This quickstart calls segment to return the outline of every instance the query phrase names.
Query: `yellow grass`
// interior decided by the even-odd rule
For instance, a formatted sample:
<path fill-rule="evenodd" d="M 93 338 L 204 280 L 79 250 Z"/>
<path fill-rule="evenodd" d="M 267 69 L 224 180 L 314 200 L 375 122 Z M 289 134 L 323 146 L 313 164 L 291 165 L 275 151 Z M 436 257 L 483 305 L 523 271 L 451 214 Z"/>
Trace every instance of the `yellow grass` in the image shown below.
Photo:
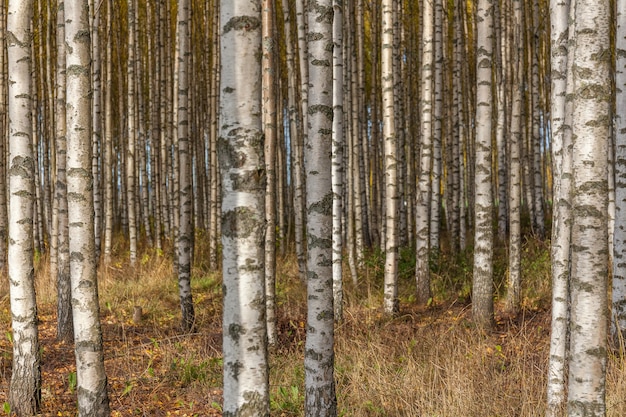
<path fill-rule="evenodd" d="M 470 276 L 460 260 L 441 253 L 438 265 L 433 266 L 434 303 L 427 309 L 416 308 L 412 302 L 414 284 L 409 253 L 401 263 L 401 313 L 391 319 L 382 314 L 381 273 L 380 255 L 371 254 L 355 289 L 346 278 L 345 321 L 337 325 L 335 375 L 340 416 L 543 416 L 549 339 L 549 262 L 546 245 L 531 241 L 524 244 L 524 310 L 517 318 L 498 314 L 496 328 L 488 334 L 477 331 L 471 321 L 466 279 Z M 169 253 L 145 250 L 135 268 L 129 266 L 121 249 L 111 265 L 99 268 L 99 286 L 107 372 L 109 377 L 111 404 L 114 415 L 199 415 L 219 415 L 221 398 L 221 275 L 207 269 L 205 244 L 200 240 L 193 275 L 193 284 L 198 332 L 182 336 L 178 331 L 179 313 L 177 286 Z M 304 385 L 303 352 L 306 320 L 305 287 L 298 279 L 295 259 L 289 257 L 278 262 L 278 314 L 279 344 L 271 350 L 271 380 L 272 414 L 276 416 L 302 416 Z M 67 377 L 72 373 L 71 347 L 54 344 L 55 291 L 45 256 L 37 264 L 37 292 L 39 300 L 44 367 L 63 355 L 69 359 L 43 375 L 43 415 L 72 415 L 75 405 Z M 624 357 L 611 355 L 607 377 L 608 416 L 626 416 L 626 375 Z M 6 279 L 2 279 L 0 293 L 0 404 L 6 401 L 11 360 L 10 344 L 5 334 L 11 328 Z M 502 267 L 496 281 L 498 292 L 503 293 L 506 268 Z M 140 322 L 133 321 L 134 306 L 141 306 L 143 314 Z"/>

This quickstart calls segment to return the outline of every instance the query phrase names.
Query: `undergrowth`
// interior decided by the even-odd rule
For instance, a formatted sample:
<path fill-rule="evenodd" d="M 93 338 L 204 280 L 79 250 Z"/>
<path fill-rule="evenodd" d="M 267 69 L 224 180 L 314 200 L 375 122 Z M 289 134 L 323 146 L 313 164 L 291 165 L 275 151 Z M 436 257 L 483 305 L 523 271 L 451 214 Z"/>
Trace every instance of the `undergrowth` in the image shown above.
<path fill-rule="evenodd" d="M 477 332 L 470 318 L 472 249 L 453 255 L 446 251 L 433 254 L 431 264 L 433 302 L 428 308 L 416 307 L 413 248 L 401 248 L 399 267 L 400 314 L 390 319 L 382 312 L 382 286 L 384 255 L 378 250 L 367 255 L 355 286 L 346 267 L 344 321 L 336 325 L 335 366 L 339 415 L 344 416 L 543 416 L 549 340 L 550 269 L 548 244 L 530 238 L 523 244 L 523 312 L 513 317 L 502 314 L 499 302 L 506 292 L 506 247 L 496 249 L 494 260 L 496 327 L 491 333 Z M 135 268 L 130 266 L 120 243 L 111 265 L 99 267 L 99 288 L 107 370 L 113 415 L 174 415 L 221 415 L 222 354 L 221 343 L 222 286 L 220 273 L 208 268 L 206 243 L 199 238 L 192 276 L 197 332 L 181 335 L 177 286 L 169 250 L 144 249 Z M 304 388 L 303 350 L 306 330 L 306 286 L 298 279 L 297 263 L 292 255 L 278 261 L 277 284 L 278 344 L 270 349 L 270 388 L 272 416 L 303 416 Z M 70 377 L 75 373 L 71 348 L 54 343 L 55 307 L 54 281 L 50 277 L 46 256 L 42 255 L 36 269 L 44 369 L 43 414 L 72 415 L 76 406 Z M 0 403 L 6 402 L 11 361 L 9 305 L 6 278 L 0 285 Z M 607 378 L 608 416 L 626 415 L 626 376 L 622 357 L 611 356 Z M 132 313 L 141 306 L 142 315 L 138 321 Z"/>

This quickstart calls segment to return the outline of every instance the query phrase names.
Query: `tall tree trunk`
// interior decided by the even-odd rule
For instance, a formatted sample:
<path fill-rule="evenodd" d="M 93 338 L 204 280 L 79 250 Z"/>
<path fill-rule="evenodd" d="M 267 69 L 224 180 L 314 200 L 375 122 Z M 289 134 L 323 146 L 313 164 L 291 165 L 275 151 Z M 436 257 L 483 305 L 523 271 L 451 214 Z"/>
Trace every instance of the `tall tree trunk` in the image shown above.
<path fill-rule="evenodd" d="M 571 76 L 572 62 L 568 62 L 568 22 L 570 10 L 570 1 L 552 0 L 550 4 L 551 30 L 551 105 L 552 149 L 554 188 L 553 220 L 551 244 L 552 307 L 551 333 L 547 388 L 547 417 L 557 417 L 563 415 L 565 409 L 566 393 L 566 381 L 569 329 L 569 317 L 570 291 L 569 287 L 571 234 L 572 155 L 571 142 L 571 100 L 567 100 L 567 95 L 572 93 Z"/>
<path fill-rule="evenodd" d="M 91 16 L 90 28 L 91 34 L 92 64 L 92 117 L 92 142 L 93 152 L 92 157 L 94 212 L 94 224 L 95 254 L 96 260 L 99 260 L 101 251 L 101 239 L 103 207 L 102 206 L 102 188 L 100 170 L 101 149 L 102 137 L 101 138 L 102 126 L 102 103 L 101 62 L 99 29 L 100 23 L 100 9 L 92 3 L 98 3 L 91 0 L 89 5 Z"/>
<path fill-rule="evenodd" d="M 212 71 L 214 75 L 211 79 L 210 88 L 211 93 L 210 112 L 211 121 L 209 142 L 210 174 L 210 210 L 209 251 L 209 259 L 210 265 L 214 268 L 218 268 L 218 233 L 220 221 L 220 207 L 219 200 L 220 196 L 219 161 L 217 153 L 218 135 L 218 117 L 220 74 L 219 68 L 220 62 L 220 43 L 219 10 L 215 10 L 213 18 L 213 35 L 212 48 L 213 52 Z M 219 7 L 219 2 L 215 1 L 217 7 Z"/>
<path fill-rule="evenodd" d="M 130 249 L 130 259 L 131 265 L 135 265 L 137 258 L 137 227 L 136 204 L 136 179 L 135 160 L 137 131 L 136 126 L 136 91 L 135 84 L 136 80 L 135 71 L 135 36 L 136 16 L 134 0 L 128 1 L 128 49 L 127 72 L 127 127 L 128 143 L 126 151 L 126 196 Z"/>
<path fill-rule="evenodd" d="M 626 265 L 624 249 L 626 245 L 626 116 L 620 111 L 616 112 L 615 138 L 615 215 L 613 255 L 614 257 L 612 287 L 612 335 L 615 342 L 623 345 L 626 334 Z M 616 51 L 616 109 L 626 109 L 626 1 L 621 0 L 617 2 Z"/>
<path fill-rule="evenodd" d="M 493 40 L 493 0 L 479 0 L 476 14 L 477 26 L 476 83 L 476 110 L 475 191 L 475 229 L 473 283 L 472 298 L 472 312 L 474 320 L 479 327 L 488 328 L 493 324 L 493 267 L 492 263 L 493 251 L 492 209 L 493 204 L 492 191 L 492 154 L 491 150 L 492 134 L 492 62 Z"/>
<path fill-rule="evenodd" d="M 443 39 L 443 0 L 434 0 L 434 36 L 433 43 L 434 53 L 433 57 L 434 61 L 433 86 L 434 84 L 433 99 L 434 105 L 432 111 L 432 176 L 430 204 L 429 227 L 429 253 L 438 253 L 440 245 L 441 194 L 442 160 L 442 141 L 443 135 L 442 131 L 443 97 L 443 80 L 444 64 L 443 52 L 444 48 Z"/>
<path fill-rule="evenodd" d="M 0 178 L 5 178 L 5 180 L 0 182 L 0 273 L 4 273 L 7 264 L 8 236 L 8 222 L 7 189 L 8 185 L 6 180 L 7 176 L 7 148 L 8 144 L 6 139 L 0 141 Z M 0 78 L 1 82 L 0 91 L 0 133 L 4 139 L 8 137 L 7 130 L 8 119 L 7 114 L 7 98 L 8 80 L 6 55 L 7 41 L 7 33 L 6 27 L 7 17 L 6 2 L 0 2 L 0 50 L 3 51 L 0 55 Z"/>
<path fill-rule="evenodd" d="M 385 313 L 392 314 L 397 313 L 399 309 L 398 298 L 398 222 L 397 215 L 398 211 L 397 170 L 397 142 L 395 122 L 394 99 L 393 48 L 394 32 L 398 28 L 393 26 L 394 18 L 393 0 L 385 0 L 382 4 L 382 16 L 381 85 L 383 93 L 383 121 L 385 189 L 385 240 L 384 307 Z"/>
<path fill-rule="evenodd" d="M 68 154 L 67 165 L 68 193 L 69 237 L 70 267 L 77 376 L 78 410 L 80 416 L 106 416 L 110 415 L 105 371 L 101 329 L 100 325 L 95 253 L 93 192 L 92 185 L 91 110 L 92 112 L 90 74 L 91 52 L 89 42 L 84 41 L 84 34 L 89 32 L 89 19 L 88 4 L 86 0 L 65 2 L 65 40 L 67 47 L 66 63 L 67 93 L 66 115 L 67 121 L 67 142 Z"/>
<path fill-rule="evenodd" d="M 105 79 L 109 88 L 105 89 L 105 122 L 104 131 L 105 135 L 104 142 L 104 162 L 103 167 L 104 173 L 103 177 L 105 197 L 104 216 L 104 262 L 106 266 L 111 262 L 114 221 L 113 212 L 114 189 L 113 184 L 113 102 L 112 104 L 113 97 L 112 84 L 113 80 L 112 63 L 112 50 L 113 46 L 112 35 L 113 22 L 112 17 L 113 0 L 107 0 L 107 26 L 108 30 L 105 62 L 106 60 L 106 68 Z"/>
<path fill-rule="evenodd" d="M 303 165 L 303 144 L 306 139 L 308 128 L 307 120 L 308 114 L 308 87 L 309 83 L 308 78 L 308 57 L 306 37 L 306 19 L 305 12 L 307 0 L 295 0 L 296 9 L 297 39 L 298 43 L 300 84 L 300 93 L 299 134 L 292 138 L 292 168 L 294 172 L 294 192 L 293 196 L 294 202 L 294 219 L 296 255 L 301 279 L 306 281 L 306 250 L 304 229 L 306 178 Z"/>
<path fill-rule="evenodd" d="M 344 122 L 343 65 L 344 60 L 343 55 L 344 44 L 343 39 L 343 2 L 339 0 L 333 0 L 333 44 L 333 110 L 332 133 L 332 147 L 331 152 L 333 205 L 332 210 L 332 268 L 335 321 L 341 321 L 343 317 L 343 269 L 342 265 L 343 245 L 342 224 L 344 167 L 343 163 L 345 142 L 344 135 Z"/>
<path fill-rule="evenodd" d="M 262 78 L 263 127 L 265 138 L 264 152 L 265 156 L 266 183 L 265 204 L 266 225 L 265 238 L 265 272 L 266 314 L 268 341 L 269 345 L 275 345 L 277 336 L 276 331 L 275 295 L 276 275 L 276 172 L 277 112 L 276 82 L 275 77 L 277 67 L 275 63 L 277 45 L 274 33 L 274 0 L 262 0 L 262 35 L 263 39 Z"/>
<path fill-rule="evenodd" d="M 308 98 L 309 102 L 308 127 L 305 150 L 306 186 L 307 240 L 307 331 L 304 362 L 305 372 L 305 417 L 337 416 L 337 401 L 335 393 L 334 370 L 334 322 L 332 277 L 332 185 L 330 156 L 332 147 L 332 120 L 333 116 L 332 85 L 332 30 L 333 12 L 331 0 L 310 1 L 307 11 L 308 23 L 309 83 Z"/>
<path fill-rule="evenodd" d="M 31 121 L 32 107 L 31 55 L 33 38 L 30 27 L 33 11 L 32 1 L 12 0 L 8 2 L 7 31 L 8 82 L 9 158 L 9 201 L 8 230 L 9 234 L 8 257 L 8 270 L 13 339 L 13 364 L 8 399 L 12 411 L 19 416 L 31 416 L 38 412 L 41 401 L 41 381 L 40 358 L 37 322 L 37 307 L 35 297 L 33 255 L 33 238 L 35 170 L 35 162 L 31 140 L 34 134 Z"/>
<path fill-rule="evenodd" d="M 195 318 L 191 286 L 191 269 L 193 264 L 194 242 L 193 217 L 193 187 L 191 175 L 192 161 L 192 147 L 189 127 L 190 123 L 189 112 L 190 105 L 189 96 L 190 87 L 189 83 L 190 37 L 190 7 L 189 0 L 179 0 L 177 11 L 177 38 L 175 78 L 175 90 L 177 94 L 176 119 L 179 159 L 179 223 L 177 241 L 178 285 L 182 319 L 181 327 L 184 332 L 190 332 L 194 326 Z"/>
<path fill-rule="evenodd" d="M 521 0 L 513 0 L 513 22 L 514 39 L 512 43 L 515 47 L 512 63 L 513 67 L 512 92 L 511 127 L 510 126 L 511 137 L 509 148 L 509 189 L 508 193 L 509 199 L 508 203 L 509 235 L 509 270 L 507 286 L 506 307 L 508 311 L 515 312 L 519 309 L 521 300 L 521 185 L 521 162 L 520 158 L 522 135 L 521 127 L 522 117 L 522 98 L 523 61 L 521 37 L 523 26 Z"/>
<path fill-rule="evenodd" d="M 573 91 L 572 100 L 573 176 L 571 264 L 570 288 L 571 294 L 570 351 L 568 390 L 568 416 L 602 416 L 606 415 L 605 392 L 605 380 L 607 353 L 607 298 L 608 250 L 607 221 L 608 199 L 607 153 L 610 132 L 611 68 L 610 60 L 604 56 L 610 43 L 610 1 L 577 0 L 572 2 L 574 24 L 569 33 L 572 44 L 570 51 L 573 55 Z"/>
<path fill-rule="evenodd" d="M 431 296 L 430 281 L 429 258 L 430 253 L 429 240 L 431 184 L 432 162 L 432 137 L 433 129 L 432 125 L 433 109 L 432 100 L 433 96 L 434 32 L 434 12 L 432 0 L 423 0 L 422 17 L 422 40 L 423 46 L 421 67 L 421 128 L 420 163 L 416 210 L 416 264 L 417 302 L 422 305 L 426 305 Z"/>
<path fill-rule="evenodd" d="M 57 168 L 55 189 L 57 228 L 57 267 L 55 279 L 57 283 L 57 339 L 69 343 L 74 341 L 71 304 L 71 285 L 70 278 L 68 222 L 66 167 L 67 150 L 66 137 L 66 124 L 65 91 L 66 87 L 65 78 L 66 71 L 65 48 L 65 33 L 64 2 L 59 0 L 57 10 L 57 33 L 56 104 L 55 110 L 56 142 Z"/>
<path fill-rule="evenodd" d="M 261 63 L 258 58 L 261 53 L 261 4 L 242 0 L 222 0 L 220 4 L 221 26 L 221 54 L 222 62 L 220 107 L 220 163 L 222 171 L 223 196 L 222 201 L 222 239 L 224 296 L 223 337 L 224 367 L 224 414 L 232 416 L 269 416 L 269 388 L 264 274 L 265 192 L 265 163 L 263 157 L 263 142 L 261 90 Z"/>

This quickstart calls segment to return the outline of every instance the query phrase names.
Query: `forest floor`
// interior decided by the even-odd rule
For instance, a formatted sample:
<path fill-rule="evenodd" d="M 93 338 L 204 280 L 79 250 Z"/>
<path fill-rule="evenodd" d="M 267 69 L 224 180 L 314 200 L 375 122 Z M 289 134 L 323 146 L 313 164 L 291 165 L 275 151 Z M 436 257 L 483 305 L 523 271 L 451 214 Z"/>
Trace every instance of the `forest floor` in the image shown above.
<path fill-rule="evenodd" d="M 516 316 L 505 315 L 497 305 L 496 325 L 490 333 L 479 332 L 471 322 L 467 259 L 440 257 L 432 267 L 434 300 L 428 308 L 415 307 L 410 255 L 401 264 L 400 285 L 401 313 L 389 319 L 382 312 L 381 254 L 368 257 L 356 287 L 347 276 L 345 318 L 336 328 L 336 350 L 335 373 L 340 416 L 544 416 L 545 389 L 549 343 L 550 313 L 549 262 L 545 245 L 527 241 L 524 252 L 524 309 Z M 120 261 L 100 271 L 99 284 L 106 367 L 112 416 L 221 416 L 222 357 L 221 352 L 221 276 L 207 268 L 200 256 L 194 269 L 193 288 L 198 330 L 191 334 L 180 334 L 177 287 L 172 271 L 171 259 L 156 251 L 146 251 L 136 268 Z M 304 285 L 298 280 L 295 260 L 289 257 L 279 262 L 277 291 L 279 344 L 271 350 L 271 407 L 273 416 L 303 416 L 304 382 L 303 353 L 306 314 Z M 56 341 L 55 290 L 45 260 L 39 260 L 36 272 L 42 358 L 42 416 L 76 416 L 76 383 L 73 347 Z M 0 415 L 7 415 L 7 400 L 12 354 L 7 283 L 0 284 L 0 404 L 5 404 Z M 608 416 L 626 416 L 626 362 L 621 355 L 611 355 L 607 377 Z M 143 314 L 140 320 L 133 320 L 134 306 L 141 306 Z M 501 291 L 503 279 L 496 279 L 496 290 Z M 503 270 L 496 260 L 496 274 Z"/>

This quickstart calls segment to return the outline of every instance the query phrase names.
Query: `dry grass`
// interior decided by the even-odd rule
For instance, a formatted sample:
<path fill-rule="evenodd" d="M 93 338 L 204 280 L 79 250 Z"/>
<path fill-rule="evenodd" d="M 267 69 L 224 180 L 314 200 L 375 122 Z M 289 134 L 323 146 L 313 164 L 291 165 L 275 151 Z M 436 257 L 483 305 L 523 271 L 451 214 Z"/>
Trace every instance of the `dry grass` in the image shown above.
<path fill-rule="evenodd" d="M 414 307 L 411 255 L 404 252 L 401 264 L 401 314 L 390 319 L 382 314 L 381 257 L 375 254 L 369 256 L 358 287 L 354 288 L 347 279 L 345 320 L 336 329 L 336 379 L 340 416 L 539 416 L 544 414 L 544 396 L 549 337 L 549 262 L 545 245 L 527 241 L 524 254 L 524 311 L 517 317 L 498 315 L 496 328 L 488 334 L 477 331 L 470 320 L 467 280 L 470 276 L 466 258 L 441 254 L 432 268 L 436 293 L 433 305 L 426 309 Z M 219 415 L 221 398 L 221 276 L 206 266 L 201 240 L 192 277 L 197 317 L 197 333 L 182 336 L 178 331 L 179 311 L 177 289 L 170 257 L 154 250 L 146 250 L 135 268 L 128 266 L 120 249 L 112 265 L 100 269 L 101 318 L 104 332 L 106 363 L 113 415 Z M 304 286 L 298 279 L 296 261 L 290 257 L 279 262 L 278 287 L 279 345 L 271 350 L 271 380 L 272 414 L 276 416 L 302 416 L 304 368 L 303 353 L 306 312 Z M 72 349 L 54 341 L 55 311 L 55 294 L 46 259 L 40 259 L 37 268 L 37 288 L 41 321 L 40 328 L 43 350 L 43 415 L 74 415 L 76 407 L 70 377 L 74 371 Z M 626 416 L 626 380 L 623 357 L 612 356 L 607 377 L 608 416 Z M 3 333 L 0 343 L 0 403 L 6 402 L 11 352 L 9 340 Z M 9 330 L 10 324 L 6 279 L 0 286 L 0 327 Z M 505 268 L 496 266 L 496 287 L 502 293 Z M 132 317 L 135 306 L 142 306 L 143 319 L 136 323 Z"/>

